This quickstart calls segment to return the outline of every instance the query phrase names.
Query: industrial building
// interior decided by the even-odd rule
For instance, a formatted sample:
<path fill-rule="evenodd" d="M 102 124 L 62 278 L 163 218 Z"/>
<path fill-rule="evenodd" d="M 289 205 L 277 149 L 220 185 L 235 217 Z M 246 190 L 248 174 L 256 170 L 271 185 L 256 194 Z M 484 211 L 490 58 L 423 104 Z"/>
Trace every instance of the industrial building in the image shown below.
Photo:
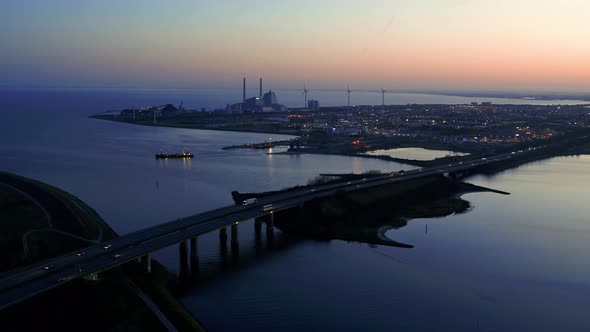
<path fill-rule="evenodd" d="M 315 100 L 309 100 L 307 106 L 308 109 L 312 111 L 319 111 L 320 107 L 319 101 Z"/>
<path fill-rule="evenodd" d="M 233 112 L 284 112 L 289 110 L 286 106 L 279 103 L 275 93 L 270 90 L 263 94 L 262 78 L 260 78 L 259 89 L 259 96 L 248 98 L 246 98 L 246 78 L 243 78 L 243 101 L 239 103 L 228 105 L 226 111 Z"/>

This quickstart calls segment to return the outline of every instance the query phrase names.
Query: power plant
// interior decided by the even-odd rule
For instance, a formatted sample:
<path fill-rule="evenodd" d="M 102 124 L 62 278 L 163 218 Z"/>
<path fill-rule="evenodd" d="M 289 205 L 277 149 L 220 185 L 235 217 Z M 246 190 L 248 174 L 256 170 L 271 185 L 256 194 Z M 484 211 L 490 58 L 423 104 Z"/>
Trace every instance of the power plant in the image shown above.
<path fill-rule="evenodd" d="M 243 97 L 242 102 L 244 103 L 246 100 L 246 79 L 244 76 L 243 81 Z"/>
<path fill-rule="evenodd" d="M 349 85 L 347 85 L 347 88 L 346 93 L 348 98 L 347 103 L 347 108 L 350 109 L 350 99 L 352 90 L 351 90 Z"/>
<path fill-rule="evenodd" d="M 304 107 L 308 107 L 307 97 L 308 95 L 309 90 L 306 87 L 305 82 L 304 84 L 303 92 L 304 98 Z"/>
<path fill-rule="evenodd" d="M 246 98 L 246 77 L 243 78 L 242 93 L 242 102 L 236 104 L 228 105 L 225 111 L 236 112 L 283 112 L 289 110 L 286 106 L 279 103 L 275 93 L 271 90 L 263 94 L 263 79 L 260 77 L 259 86 L 259 95 L 254 97 Z"/>

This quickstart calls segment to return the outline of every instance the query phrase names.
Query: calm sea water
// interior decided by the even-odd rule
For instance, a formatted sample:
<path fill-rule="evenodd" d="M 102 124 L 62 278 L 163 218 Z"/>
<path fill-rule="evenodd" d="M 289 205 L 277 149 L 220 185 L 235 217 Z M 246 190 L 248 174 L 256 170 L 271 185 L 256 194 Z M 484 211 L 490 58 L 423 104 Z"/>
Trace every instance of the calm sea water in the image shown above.
<path fill-rule="evenodd" d="M 493 177 L 474 177 L 470 182 L 510 192 L 511 196 L 483 193 L 464 195 L 474 206 L 468 213 L 435 219 L 413 220 L 405 227 L 387 233 L 393 239 L 415 245 L 411 250 L 336 241 L 314 241 L 293 239 L 277 231 L 273 240 L 255 236 L 251 220 L 240 224 L 240 248 L 234 252 L 220 246 L 215 233 L 204 236 L 200 241 L 202 278 L 181 300 L 212 331 L 298 331 L 302 330 L 387 331 L 395 329 L 405 331 L 588 331 L 590 326 L 587 310 L 590 304 L 590 228 L 587 184 L 590 180 L 590 156 L 558 158 L 521 167 Z M 262 151 L 220 150 L 226 145 L 282 138 L 275 135 L 252 134 L 142 127 L 89 119 L 86 115 L 107 109 L 168 100 L 169 93 L 79 92 L 0 92 L 0 169 L 39 179 L 67 190 L 89 203 L 121 234 L 231 203 L 230 192 L 271 190 L 304 183 L 321 172 L 358 172 L 374 169 L 386 171 L 411 168 L 405 165 L 369 159 L 329 156 L 269 156 Z M 162 147 L 169 149 L 189 148 L 196 156 L 191 162 L 153 160 L 153 154 Z M 177 270 L 177 249 L 171 248 L 158 253 L 157 258 L 173 270 Z"/>
<path fill-rule="evenodd" d="M 202 109 L 211 110 L 224 107 L 228 104 L 242 102 L 242 89 L 237 89 L 180 89 L 160 90 L 138 89 L 129 90 L 111 89 L 91 89 L 68 90 L 56 89 L 49 92 L 45 90 L 30 91 L 0 91 L 0 95 L 7 95 L 15 98 L 33 95 L 40 95 L 54 99 L 60 96 L 68 96 L 68 102 L 77 101 L 89 103 L 85 105 L 78 105 L 82 109 L 94 109 L 98 112 L 134 107 L 141 107 L 171 103 L 178 106 L 181 102 L 187 109 Z M 387 93 L 385 99 L 386 105 L 429 104 L 468 104 L 472 102 L 491 102 L 498 104 L 568 105 L 573 104 L 590 104 L 588 101 L 574 100 L 538 100 L 507 98 L 467 97 L 412 93 Z M 308 95 L 308 100 L 313 99 L 318 100 L 322 106 L 340 106 L 348 104 L 344 88 L 342 91 L 334 90 L 312 90 Z M 279 102 L 287 106 L 296 108 L 304 106 L 304 98 L 301 90 L 287 89 L 273 89 L 276 93 Z M 380 93 L 367 91 L 353 91 L 351 98 L 351 105 L 381 105 L 382 97 Z M 252 89 L 247 89 L 247 96 L 257 96 L 260 91 Z M 52 106 L 50 110 L 56 110 Z"/>

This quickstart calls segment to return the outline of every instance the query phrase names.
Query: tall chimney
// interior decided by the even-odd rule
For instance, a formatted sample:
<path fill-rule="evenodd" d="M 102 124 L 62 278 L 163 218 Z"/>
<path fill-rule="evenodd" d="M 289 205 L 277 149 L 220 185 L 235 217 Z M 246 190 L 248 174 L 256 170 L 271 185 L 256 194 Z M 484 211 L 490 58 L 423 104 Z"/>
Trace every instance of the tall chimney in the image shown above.
<path fill-rule="evenodd" d="M 262 78 L 260 78 L 259 94 L 259 97 L 262 97 Z"/>
<path fill-rule="evenodd" d="M 244 76 L 243 81 L 243 101 L 245 104 L 246 98 L 246 79 Z"/>

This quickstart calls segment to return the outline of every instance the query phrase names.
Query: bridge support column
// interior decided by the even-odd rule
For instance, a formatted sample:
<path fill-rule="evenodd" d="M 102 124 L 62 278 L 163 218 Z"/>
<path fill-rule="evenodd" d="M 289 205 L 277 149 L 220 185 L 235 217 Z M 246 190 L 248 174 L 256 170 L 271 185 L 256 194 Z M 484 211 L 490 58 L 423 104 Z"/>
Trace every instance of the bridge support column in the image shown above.
<path fill-rule="evenodd" d="M 149 254 L 146 255 L 141 257 L 141 262 L 144 268 L 147 273 L 151 273 L 152 269 L 151 255 Z"/>
<path fill-rule="evenodd" d="M 227 234 L 227 229 L 228 228 L 224 227 L 220 229 L 219 238 L 220 236 L 220 241 L 225 243 L 227 240 L 228 235 Z"/>
<path fill-rule="evenodd" d="M 191 273 L 194 275 L 198 274 L 199 268 L 199 254 L 198 241 L 198 237 L 195 237 L 190 239 L 190 259 Z"/>
<path fill-rule="evenodd" d="M 187 242 L 188 241 L 184 240 L 180 242 L 179 247 L 179 276 L 182 280 L 186 277 L 188 270 L 188 260 L 187 262 L 188 255 Z"/>
<path fill-rule="evenodd" d="M 238 231 L 238 225 L 240 225 L 236 222 L 231 225 L 231 244 L 232 248 L 236 248 L 239 246 Z"/>
<path fill-rule="evenodd" d="M 255 221 L 255 231 L 258 236 L 261 232 L 262 226 L 262 222 L 257 218 Z"/>
<path fill-rule="evenodd" d="M 271 212 L 266 223 L 266 235 L 268 240 L 272 240 L 272 239 L 274 236 L 274 213 Z"/>

